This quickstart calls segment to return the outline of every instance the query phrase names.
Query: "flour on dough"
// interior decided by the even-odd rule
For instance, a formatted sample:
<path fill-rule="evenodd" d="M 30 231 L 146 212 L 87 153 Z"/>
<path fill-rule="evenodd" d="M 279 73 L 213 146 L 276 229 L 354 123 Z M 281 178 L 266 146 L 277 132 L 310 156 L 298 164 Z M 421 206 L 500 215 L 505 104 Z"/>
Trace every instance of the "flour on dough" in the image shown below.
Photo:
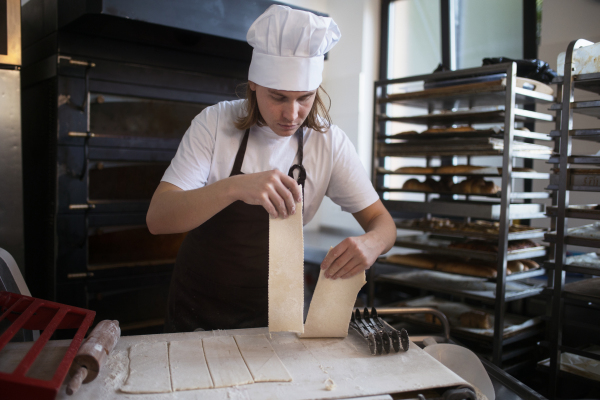
<path fill-rule="evenodd" d="M 167 346 L 167 342 L 159 342 L 157 343 L 140 343 L 130 348 L 129 355 L 130 360 L 129 365 L 129 375 L 125 384 L 121 389 L 122 392 L 129 393 L 164 393 L 172 391 Z"/>
<path fill-rule="evenodd" d="M 285 219 L 281 218 L 269 218 L 269 270 L 268 293 L 268 322 L 269 332 L 280 332 L 285 331 L 303 333 L 304 280 L 304 255 L 302 209 L 302 202 L 296 204 L 296 213 Z"/>
<path fill-rule="evenodd" d="M 217 336 L 213 337 L 202 339 L 205 357 L 215 388 L 217 388 L 254 383 L 253 379 L 241 355 L 235 340 L 230 336 Z"/>
<path fill-rule="evenodd" d="M 312 300 L 309 309 L 303 334 L 299 337 L 304 338 L 329 337 L 346 337 L 348 333 L 349 324 L 357 296 L 360 289 L 366 282 L 364 271 L 350 278 L 344 279 L 329 279 L 324 276 L 324 271 L 321 270 Z"/>
<path fill-rule="evenodd" d="M 236 335 L 234 338 L 245 362 L 252 375 L 255 382 L 291 382 L 292 378 L 289 373 L 272 347 L 266 336 L 262 335 Z"/>
<path fill-rule="evenodd" d="M 200 389 L 206 389 L 214 387 L 210 373 L 208 369 L 204 354 L 202 340 L 196 340 L 192 341 L 174 341 L 169 343 L 169 359 L 171 378 L 173 391 L 191 390 Z"/>

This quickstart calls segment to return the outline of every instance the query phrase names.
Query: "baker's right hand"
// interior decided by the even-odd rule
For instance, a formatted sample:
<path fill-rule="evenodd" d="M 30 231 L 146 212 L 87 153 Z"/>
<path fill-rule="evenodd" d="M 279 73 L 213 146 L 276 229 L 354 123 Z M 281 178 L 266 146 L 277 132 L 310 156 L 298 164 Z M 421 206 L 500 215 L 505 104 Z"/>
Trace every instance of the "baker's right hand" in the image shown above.
<path fill-rule="evenodd" d="M 282 216 L 284 219 L 293 214 L 297 211 L 296 203 L 300 202 L 302 198 L 301 186 L 293 179 L 280 171 L 276 169 L 270 171 L 234 176 L 235 186 L 236 198 L 248 204 L 255 205 L 262 205 L 269 214 L 275 218 Z"/>

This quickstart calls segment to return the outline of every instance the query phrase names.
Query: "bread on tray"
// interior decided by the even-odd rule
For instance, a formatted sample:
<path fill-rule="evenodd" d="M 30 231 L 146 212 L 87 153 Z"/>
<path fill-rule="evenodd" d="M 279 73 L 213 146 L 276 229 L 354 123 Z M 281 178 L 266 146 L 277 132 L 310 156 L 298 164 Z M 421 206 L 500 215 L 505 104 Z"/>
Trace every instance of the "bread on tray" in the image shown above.
<path fill-rule="evenodd" d="M 401 167 L 395 170 L 394 172 L 400 173 L 415 174 L 432 174 L 436 171 L 434 167 L 423 167 L 409 166 L 407 167 Z"/>
<path fill-rule="evenodd" d="M 467 311 L 459 315 L 460 326 L 464 327 L 480 329 L 492 329 L 492 323 L 490 314 L 484 311 L 478 310 Z"/>

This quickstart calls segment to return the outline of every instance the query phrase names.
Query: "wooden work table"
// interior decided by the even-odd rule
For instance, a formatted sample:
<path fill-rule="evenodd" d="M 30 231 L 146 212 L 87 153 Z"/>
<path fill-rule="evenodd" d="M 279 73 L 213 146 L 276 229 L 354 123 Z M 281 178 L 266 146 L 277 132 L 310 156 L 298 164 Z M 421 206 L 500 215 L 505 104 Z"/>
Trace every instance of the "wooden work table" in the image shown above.
<path fill-rule="evenodd" d="M 392 393 L 420 391 L 430 388 L 449 388 L 467 384 L 463 380 L 412 343 L 408 351 L 377 356 L 371 356 L 365 341 L 353 331 L 345 339 L 299 339 L 294 333 L 273 333 L 270 338 L 266 328 L 200 332 L 121 337 L 97 378 L 84 386 L 73 396 L 67 396 L 63 384 L 57 399 L 197 399 L 325 399 L 358 397 Z M 221 336 L 266 334 L 272 346 L 293 378 L 293 382 L 258 383 L 227 388 L 184 391 L 171 393 L 134 395 L 120 392 L 120 388 L 128 377 L 129 348 L 135 344 L 144 343 L 197 340 L 215 335 Z M 53 368 L 68 346 L 68 341 L 50 341 L 31 372 L 41 378 L 52 374 Z M 0 362 L 0 370 L 6 370 L 16 364 L 32 343 L 11 343 L 3 352 Z M 325 382 L 330 377 L 337 386 L 332 390 L 327 390 Z"/>

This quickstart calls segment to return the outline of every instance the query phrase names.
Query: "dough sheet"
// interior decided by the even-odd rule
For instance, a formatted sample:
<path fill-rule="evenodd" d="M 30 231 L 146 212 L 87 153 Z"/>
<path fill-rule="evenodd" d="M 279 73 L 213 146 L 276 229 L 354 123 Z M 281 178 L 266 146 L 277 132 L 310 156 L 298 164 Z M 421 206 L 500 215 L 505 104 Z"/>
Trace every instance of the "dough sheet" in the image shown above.
<path fill-rule="evenodd" d="M 205 358 L 202 340 L 196 340 L 194 341 L 174 341 L 169 343 L 169 358 L 171 379 L 173 391 L 191 390 L 200 389 L 206 389 L 214 387 L 212 380 Z"/>
<path fill-rule="evenodd" d="M 296 213 L 285 219 L 281 218 L 269 218 L 269 270 L 268 293 L 268 322 L 269 332 L 279 332 L 286 331 L 303 333 L 304 280 L 304 255 L 302 209 L 302 202 L 296 204 Z"/>
<path fill-rule="evenodd" d="M 167 342 L 160 342 L 158 343 L 142 343 L 131 347 L 129 351 L 129 375 L 125 384 L 121 389 L 122 392 L 129 393 L 164 393 L 172 391 L 168 357 Z"/>
<path fill-rule="evenodd" d="M 215 387 L 216 388 L 255 383 L 253 379 L 233 337 L 229 336 L 216 336 L 210 338 L 202 339 L 206 361 Z"/>
<path fill-rule="evenodd" d="M 348 279 L 329 279 L 324 276 L 324 271 L 321 270 L 312 300 L 309 309 L 303 334 L 299 337 L 304 338 L 331 337 L 346 337 L 348 333 L 349 324 L 358 292 L 362 286 L 366 283 L 364 271 Z"/>
<path fill-rule="evenodd" d="M 262 335 L 239 335 L 233 336 L 236 342 L 244 360 L 253 377 L 254 382 L 291 382 L 292 378 L 289 373 L 272 347 L 266 336 Z"/>

